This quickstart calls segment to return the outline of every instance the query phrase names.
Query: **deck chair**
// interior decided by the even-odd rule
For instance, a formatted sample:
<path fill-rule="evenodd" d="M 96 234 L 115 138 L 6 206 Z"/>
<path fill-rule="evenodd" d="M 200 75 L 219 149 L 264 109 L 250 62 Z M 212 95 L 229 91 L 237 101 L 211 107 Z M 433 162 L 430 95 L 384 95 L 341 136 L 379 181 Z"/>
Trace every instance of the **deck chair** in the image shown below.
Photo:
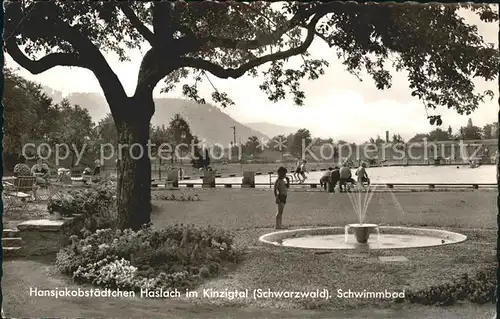
<path fill-rule="evenodd" d="M 4 210 L 7 212 L 16 208 L 17 208 L 23 213 L 26 211 L 29 199 L 33 198 L 37 188 L 36 183 L 36 177 L 32 176 L 26 177 L 18 177 L 14 180 L 12 184 L 4 184 L 4 191 L 3 193 L 7 206 Z"/>
<path fill-rule="evenodd" d="M 60 181 L 60 178 L 53 179 L 55 180 L 47 179 L 46 181 L 43 185 L 37 186 L 36 199 L 39 200 L 43 201 L 51 199 L 56 197 L 62 199 L 63 197 L 63 188 L 65 184 L 64 181 Z M 69 176 L 69 180 L 71 183 L 71 179 Z M 67 181 L 68 177 L 66 177 Z"/>

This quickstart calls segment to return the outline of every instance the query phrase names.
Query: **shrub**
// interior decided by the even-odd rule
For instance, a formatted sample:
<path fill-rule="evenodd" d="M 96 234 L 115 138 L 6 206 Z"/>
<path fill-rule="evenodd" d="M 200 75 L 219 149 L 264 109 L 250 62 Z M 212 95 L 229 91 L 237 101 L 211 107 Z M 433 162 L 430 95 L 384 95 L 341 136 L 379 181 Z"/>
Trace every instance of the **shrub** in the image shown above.
<path fill-rule="evenodd" d="M 496 275 L 496 265 L 492 264 L 477 272 L 472 278 L 467 274 L 462 274 L 456 281 L 433 286 L 420 290 L 407 292 L 407 300 L 413 303 L 417 303 L 427 305 L 437 305 L 444 306 L 451 305 L 460 300 L 467 300 L 474 303 L 483 304 L 488 302 L 492 302 L 496 301 L 495 292 L 497 284 Z"/>
<path fill-rule="evenodd" d="M 71 217 L 75 213 L 75 209 L 73 201 L 73 198 L 70 196 L 65 196 L 61 198 L 50 198 L 47 207 L 49 214 L 54 214 L 54 212 L 58 212 L 64 217 Z"/>
<path fill-rule="evenodd" d="M 112 184 L 108 182 L 104 182 L 90 188 L 69 191 L 69 195 L 61 199 L 57 198 L 53 198 L 49 200 L 47 208 L 50 214 L 57 210 L 63 216 L 69 217 L 75 214 L 79 214 L 83 215 L 85 228 L 93 233 L 96 229 L 113 228 L 116 223 L 116 212 L 115 205 L 116 187 Z"/>
<path fill-rule="evenodd" d="M 110 228 L 114 228 L 116 221 L 116 205 L 115 207 L 116 186 L 109 182 L 104 182 L 90 188 L 75 190 L 70 192 L 74 199 L 74 203 L 79 213 L 83 215 L 85 220 L 85 228 L 93 232 L 98 229 Z"/>
<path fill-rule="evenodd" d="M 124 231 L 107 229 L 100 230 L 82 239 L 76 240 L 72 246 L 61 249 L 57 255 L 56 264 L 59 271 L 74 278 L 77 282 L 87 282 L 98 286 L 138 290 L 145 287 L 170 289 L 177 288 L 182 289 L 191 287 L 202 278 L 206 278 L 215 275 L 223 269 L 225 264 L 238 262 L 241 255 L 239 250 L 234 248 L 232 235 L 224 231 L 210 227 L 202 228 L 193 226 L 173 225 L 161 230 L 153 230 L 150 225 L 136 232 L 129 230 Z"/>
<path fill-rule="evenodd" d="M 174 196 L 176 195 L 172 193 L 173 194 L 157 195 L 156 194 L 156 199 L 162 200 L 173 201 L 190 201 L 188 202 L 195 201 L 200 201 L 198 194 L 191 195 L 182 193 L 178 196 Z"/>

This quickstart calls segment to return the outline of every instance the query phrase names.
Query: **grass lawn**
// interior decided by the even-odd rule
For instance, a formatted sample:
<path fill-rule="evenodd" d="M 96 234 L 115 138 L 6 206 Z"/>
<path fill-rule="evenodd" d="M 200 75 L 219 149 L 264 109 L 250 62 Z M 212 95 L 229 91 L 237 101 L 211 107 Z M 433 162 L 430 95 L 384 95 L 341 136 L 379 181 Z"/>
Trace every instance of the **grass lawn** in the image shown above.
<path fill-rule="evenodd" d="M 31 298 L 27 295 L 30 286 L 47 288 L 77 286 L 53 273 L 52 262 L 16 260 L 4 262 L 4 308 L 9 316 L 109 317 L 226 318 L 461 318 L 482 318 L 493 309 L 493 305 L 478 306 L 466 303 L 444 308 L 392 303 L 382 300 L 336 298 L 337 289 L 360 291 L 398 291 L 440 283 L 464 272 L 471 273 L 482 266 L 495 261 L 496 228 L 496 192 L 459 192 L 375 193 L 372 199 L 366 221 L 393 226 L 402 225 L 441 228 L 462 233 L 470 238 L 461 244 L 430 248 L 373 251 L 363 258 L 348 256 L 356 251 L 336 251 L 326 254 L 260 245 L 258 236 L 273 231 L 275 205 L 270 190 L 206 189 L 184 189 L 180 191 L 155 191 L 154 194 L 167 193 L 198 193 L 201 202 L 182 202 L 154 200 L 153 220 L 155 227 L 160 228 L 173 223 L 179 223 L 221 227 L 235 232 L 237 244 L 246 247 L 245 257 L 242 263 L 222 276 L 206 282 L 198 289 L 211 288 L 216 290 L 233 289 L 260 289 L 302 291 L 327 288 L 334 297 L 326 301 L 302 299 L 298 300 L 209 299 L 173 300 L 118 299 L 97 302 L 91 299 L 70 299 Z M 357 221 L 347 195 L 291 190 L 283 222 L 293 228 L 304 226 L 343 226 Z M 382 263 L 376 258 L 382 255 L 406 256 L 408 262 Z"/>
<path fill-rule="evenodd" d="M 161 201 L 154 201 L 155 209 L 153 218 L 155 226 L 159 228 L 170 223 L 192 223 L 198 225 L 212 225 L 236 231 L 237 244 L 250 248 L 243 263 L 236 270 L 224 277 L 209 281 L 199 289 L 211 288 L 222 290 L 228 287 L 236 289 L 259 289 L 303 291 L 327 288 L 334 295 L 337 289 L 359 291 L 398 291 L 440 283 L 464 272 L 470 273 L 485 264 L 494 262 L 496 237 L 496 194 L 492 192 L 461 192 L 375 193 L 371 201 L 366 221 L 386 225 L 396 226 L 400 225 L 439 228 L 460 232 L 469 237 L 465 243 L 441 247 L 413 249 L 371 251 L 367 257 L 355 258 L 347 256 L 355 251 L 337 251 L 327 254 L 318 254 L 312 251 L 262 246 L 258 241 L 258 237 L 273 230 L 275 206 L 272 193 L 268 190 L 247 190 L 207 189 L 199 192 L 201 201 L 197 203 Z M 347 194 L 332 194 L 313 192 L 295 191 L 290 193 L 285 212 L 285 223 L 294 228 L 301 226 L 343 226 L 357 221 Z M 332 298 L 328 301 L 300 300 L 209 299 L 205 301 L 228 305 L 252 305 L 262 307 L 303 308 L 348 308 L 366 305 L 384 307 L 388 305 L 388 301 Z M 381 263 L 377 256 L 405 256 L 410 261 L 401 263 Z"/>

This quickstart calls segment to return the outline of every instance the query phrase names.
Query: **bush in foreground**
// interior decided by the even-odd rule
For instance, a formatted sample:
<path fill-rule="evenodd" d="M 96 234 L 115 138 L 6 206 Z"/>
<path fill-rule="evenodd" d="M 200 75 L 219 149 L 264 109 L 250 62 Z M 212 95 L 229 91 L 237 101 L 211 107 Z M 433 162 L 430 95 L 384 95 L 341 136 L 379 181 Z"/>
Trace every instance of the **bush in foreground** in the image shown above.
<path fill-rule="evenodd" d="M 115 207 L 116 197 L 116 186 L 107 182 L 103 182 L 95 186 L 88 188 L 69 191 L 69 195 L 62 198 L 51 198 L 47 204 L 47 208 L 50 214 L 56 211 L 65 217 L 70 217 L 76 214 L 82 214 L 85 221 L 85 228 L 92 233 L 98 229 L 110 228 L 114 228 L 116 221 L 116 211 Z"/>
<path fill-rule="evenodd" d="M 155 231 L 149 225 L 136 232 L 129 230 L 124 231 L 107 229 L 100 230 L 82 239 L 72 237 L 73 244 L 60 250 L 56 260 L 56 266 L 61 273 L 71 276 L 78 283 L 91 283 L 98 286 L 109 288 L 117 288 L 137 291 L 144 288 L 155 289 L 181 289 L 194 287 L 203 278 L 213 276 L 230 263 L 235 263 L 239 261 L 240 251 L 234 247 L 232 237 L 228 232 L 210 227 L 204 228 L 181 225 L 172 225 L 163 230 Z"/>
<path fill-rule="evenodd" d="M 495 302 L 495 292 L 497 284 L 496 271 L 496 264 L 491 265 L 479 271 L 472 277 L 466 274 L 464 274 L 454 282 L 436 285 L 420 290 L 407 292 L 407 300 L 413 303 L 429 305 L 437 305 L 444 306 L 451 305 L 459 301 L 468 301 L 479 304 L 483 304 L 489 302 Z"/>

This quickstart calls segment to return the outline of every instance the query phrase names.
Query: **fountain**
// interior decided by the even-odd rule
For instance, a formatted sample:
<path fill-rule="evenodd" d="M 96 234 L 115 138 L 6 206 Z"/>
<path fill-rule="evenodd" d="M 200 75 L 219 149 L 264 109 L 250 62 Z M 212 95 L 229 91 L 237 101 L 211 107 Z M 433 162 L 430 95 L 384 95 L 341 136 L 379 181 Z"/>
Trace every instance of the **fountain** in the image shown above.
<path fill-rule="evenodd" d="M 355 213 L 357 215 L 359 223 L 355 224 L 350 224 L 345 227 L 345 235 L 346 241 L 348 238 L 348 232 L 351 228 L 358 243 L 366 244 L 368 240 L 371 233 L 375 230 L 380 234 L 379 230 L 378 225 L 374 224 L 365 224 L 364 222 L 368 208 L 368 206 L 374 193 L 375 187 L 368 185 L 366 188 L 361 184 L 357 184 L 357 192 L 353 193 L 347 192 Z M 361 191 L 361 188 L 365 188 L 365 189 L 365 193 Z"/>
<path fill-rule="evenodd" d="M 395 249 L 438 246 L 464 242 L 468 238 L 461 234 L 443 230 L 407 227 L 385 226 L 365 222 L 368 206 L 376 188 L 370 185 L 363 192 L 358 184 L 358 189 L 353 193 L 347 193 L 358 219 L 358 223 L 349 224 L 343 227 L 318 227 L 279 231 L 263 235 L 258 239 L 263 243 L 275 246 L 325 250 L 332 249 Z M 393 193 L 388 189 L 400 210 L 404 213 Z M 353 233 L 355 240 L 349 238 L 349 230 Z M 373 232 L 377 234 L 376 238 L 369 238 Z"/>

